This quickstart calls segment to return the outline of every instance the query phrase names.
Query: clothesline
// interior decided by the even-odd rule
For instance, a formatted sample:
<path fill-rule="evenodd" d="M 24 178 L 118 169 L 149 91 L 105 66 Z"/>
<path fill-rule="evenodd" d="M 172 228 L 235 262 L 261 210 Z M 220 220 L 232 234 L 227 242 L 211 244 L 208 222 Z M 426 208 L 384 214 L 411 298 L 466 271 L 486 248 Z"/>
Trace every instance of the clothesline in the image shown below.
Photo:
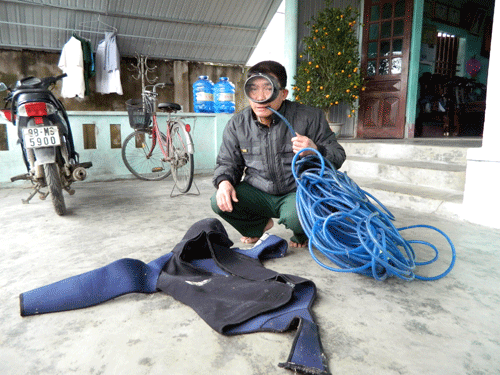
<path fill-rule="evenodd" d="M 106 30 L 98 31 L 81 29 L 73 28 L 67 28 L 51 26 L 38 25 L 30 24 L 15 22 L 0 21 L 0 24 L 6 24 L 10 25 L 19 26 L 31 27 L 62 31 L 75 32 L 86 32 L 96 34 L 102 34 L 107 31 L 111 31 L 110 30 Z M 123 36 L 124 35 L 116 34 L 119 36 Z"/>

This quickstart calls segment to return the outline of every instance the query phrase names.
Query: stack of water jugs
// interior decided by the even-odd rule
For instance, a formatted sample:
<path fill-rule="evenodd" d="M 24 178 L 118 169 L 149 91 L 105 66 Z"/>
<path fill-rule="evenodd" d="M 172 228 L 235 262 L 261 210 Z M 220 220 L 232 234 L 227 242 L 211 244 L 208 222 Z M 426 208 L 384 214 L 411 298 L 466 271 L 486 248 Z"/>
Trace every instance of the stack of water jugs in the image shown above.
<path fill-rule="evenodd" d="M 193 85 L 194 110 L 198 113 L 234 113 L 235 109 L 235 85 L 229 81 L 228 77 L 220 77 L 219 81 L 215 84 L 210 80 L 208 76 L 199 76 L 199 78 Z"/>

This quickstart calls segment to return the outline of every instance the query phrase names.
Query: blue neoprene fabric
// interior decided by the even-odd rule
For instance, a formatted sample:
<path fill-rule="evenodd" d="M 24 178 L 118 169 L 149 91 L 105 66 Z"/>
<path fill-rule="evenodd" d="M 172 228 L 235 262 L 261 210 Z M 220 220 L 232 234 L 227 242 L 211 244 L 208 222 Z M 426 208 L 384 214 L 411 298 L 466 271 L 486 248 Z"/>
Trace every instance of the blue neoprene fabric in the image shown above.
<path fill-rule="evenodd" d="M 173 253 L 169 253 L 148 264 L 138 260 L 126 258 L 116 261 L 104 267 L 62 280 L 58 282 L 20 294 L 20 307 L 22 316 L 78 309 L 93 306 L 128 293 L 152 293 L 157 292 L 156 285 L 162 266 L 172 257 Z"/>
<path fill-rule="evenodd" d="M 168 292 L 168 288 L 173 288 L 171 295 L 182 302 L 183 291 L 175 288 L 188 288 L 186 294 L 195 297 L 187 300 L 187 304 L 194 309 L 213 328 L 226 335 L 242 334 L 260 331 L 281 332 L 297 328 L 297 333 L 287 362 L 278 366 L 304 374 L 330 374 L 324 356 L 317 328 L 310 310 L 316 294 L 315 283 L 296 276 L 279 274 L 262 266 L 260 260 L 284 257 L 287 250 L 286 240 L 271 235 L 260 244 L 249 250 L 234 249 L 229 247 L 232 242 L 227 238 L 227 234 L 217 219 L 208 219 L 194 225 L 173 251 L 147 264 L 141 261 L 127 258 L 116 261 L 107 266 L 20 294 L 21 315 L 25 316 L 90 307 L 128 293 L 153 293 L 160 290 Z M 205 311 L 212 311 L 212 304 L 218 305 L 216 293 L 222 293 L 226 299 L 229 292 L 223 288 L 227 278 L 227 287 L 238 286 L 252 298 L 254 290 L 257 298 L 248 300 L 249 309 L 242 309 L 241 317 L 244 321 L 231 324 L 231 319 L 226 323 L 217 322 L 213 316 L 206 316 Z M 184 280 L 204 280 L 215 295 L 200 301 L 198 295 L 200 287 L 191 288 Z M 224 315 L 224 309 L 222 318 L 233 317 L 233 308 Z M 246 273 L 245 278 L 235 275 L 234 270 Z M 267 284 L 276 295 L 266 293 Z M 180 273 L 168 274 L 174 268 Z M 237 292 L 234 298 L 242 298 Z"/>

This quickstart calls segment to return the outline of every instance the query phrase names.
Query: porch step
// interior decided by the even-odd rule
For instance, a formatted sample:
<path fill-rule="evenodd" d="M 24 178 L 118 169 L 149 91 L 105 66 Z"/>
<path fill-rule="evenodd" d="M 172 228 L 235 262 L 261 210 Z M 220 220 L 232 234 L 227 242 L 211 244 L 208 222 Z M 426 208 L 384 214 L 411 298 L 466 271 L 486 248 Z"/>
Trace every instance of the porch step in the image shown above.
<path fill-rule="evenodd" d="M 463 198 L 463 192 L 418 186 L 410 184 L 390 182 L 379 179 L 369 179 L 361 177 L 351 177 L 362 189 L 373 196 L 389 209 L 393 207 L 396 208 L 412 210 L 429 214 L 434 214 L 453 219 L 460 219 L 461 215 L 461 209 Z"/>
<path fill-rule="evenodd" d="M 441 163 L 448 164 L 448 163 L 466 165 L 467 148 L 481 146 L 481 140 L 467 138 L 460 141 L 451 140 L 440 140 L 436 139 L 424 141 L 386 140 L 375 141 L 373 140 L 339 140 L 346 151 L 347 156 L 355 156 L 376 158 L 393 159 L 416 161 Z"/>
<path fill-rule="evenodd" d="M 393 159 L 352 156 L 348 156 L 341 170 L 345 172 L 350 176 L 370 177 L 390 182 L 403 183 L 424 187 L 457 191 L 463 191 L 465 186 L 465 172 L 466 166 L 454 163 L 442 163 L 427 161 L 426 162 L 403 159 Z"/>
<path fill-rule="evenodd" d="M 460 212 L 462 204 L 467 162 L 466 158 L 468 147 L 481 147 L 481 140 L 457 139 L 407 140 L 342 140 L 338 140 L 346 151 L 347 158 L 340 170 L 344 172 L 363 189 L 372 195 L 389 208 L 394 207 L 414 210 L 456 219 L 460 218 Z"/>

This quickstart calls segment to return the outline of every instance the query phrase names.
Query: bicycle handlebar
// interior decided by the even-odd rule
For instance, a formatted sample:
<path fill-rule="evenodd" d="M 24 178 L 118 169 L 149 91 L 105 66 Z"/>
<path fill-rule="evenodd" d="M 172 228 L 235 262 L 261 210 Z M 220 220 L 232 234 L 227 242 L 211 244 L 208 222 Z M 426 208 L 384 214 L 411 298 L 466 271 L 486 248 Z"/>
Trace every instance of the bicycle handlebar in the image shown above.
<path fill-rule="evenodd" d="M 166 86 L 166 83 L 158 83 L 154 85 L 151 85 L 145 86 L 145 89 L 151 87 L 152 87 L 152 91 L 150 90 L 143 90 L 146 92 L 151 92 L 156 93 L 156 87 L 163 88 Z"/>

